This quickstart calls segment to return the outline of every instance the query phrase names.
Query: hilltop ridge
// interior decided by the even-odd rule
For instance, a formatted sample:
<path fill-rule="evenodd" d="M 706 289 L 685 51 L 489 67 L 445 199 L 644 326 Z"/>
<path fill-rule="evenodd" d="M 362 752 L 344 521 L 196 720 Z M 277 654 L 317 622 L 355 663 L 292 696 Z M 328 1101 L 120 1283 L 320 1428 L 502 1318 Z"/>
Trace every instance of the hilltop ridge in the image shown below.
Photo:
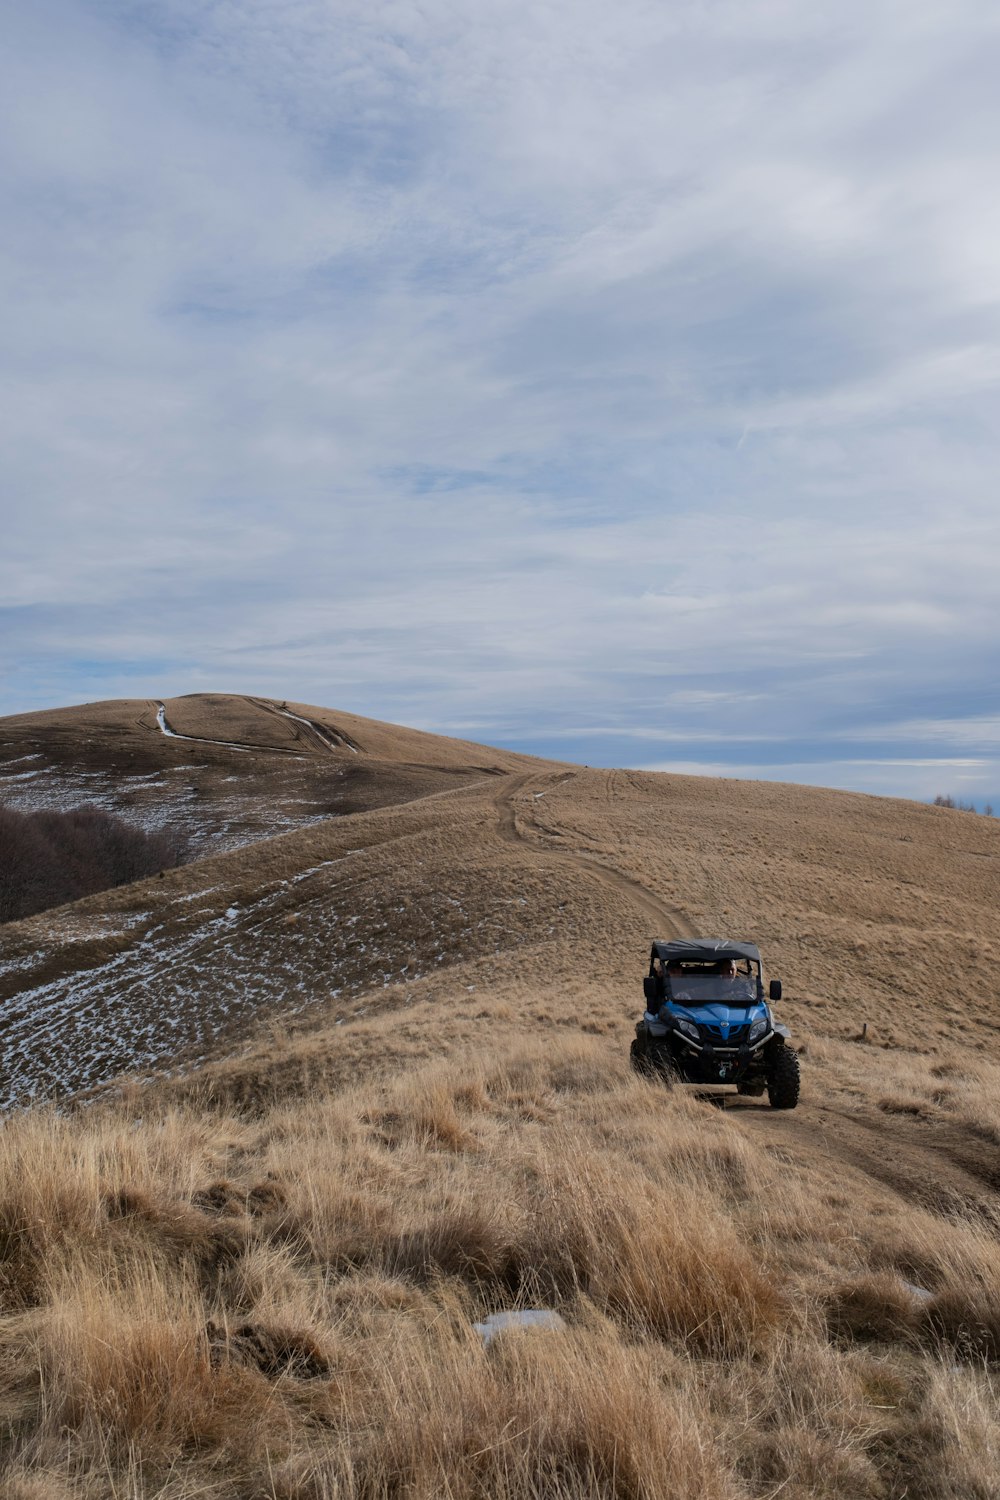
<path fill-rule="evenodd" d="M 342 752 L 360 754 L 380 761 L 463 769 L 473 765 L 488 751 L 484 745 L 316 706 L 252 695 L 213 693 L 193 693 L 174 698 L 109 700 L 0 718 L 3 744 L 45 743 L 54 749 L 59 744 L 89 745 L 95 756 L 116 749 L 119 753 L 135 755 L 157 744 L 157 737 L 181 739 L 199 746 L 311 755 Z M 490 748 L 488 758 L 491 767 L 508 767 L 532 758 Z"/>
<path fill-rule="evenodd" d="M 178 698 L 113 700 L 0 718 L 0 800 L 17 810 L 65 809 L 87 803 L 118 814 L 146 828 L 177 827 L 198 854 L 223 851 L 327 817 L 377 807 L 532 763 L 533 758 L 313 706 L 244 695 L 195 693 Z"/>

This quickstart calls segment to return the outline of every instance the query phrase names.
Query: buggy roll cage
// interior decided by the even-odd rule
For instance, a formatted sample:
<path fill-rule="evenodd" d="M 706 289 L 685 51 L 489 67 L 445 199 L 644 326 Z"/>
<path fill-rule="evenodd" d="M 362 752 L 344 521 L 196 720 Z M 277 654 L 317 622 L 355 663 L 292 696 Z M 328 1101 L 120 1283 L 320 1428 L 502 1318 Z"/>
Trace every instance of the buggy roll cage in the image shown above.
<path fill-rule="evenodd" d="M 761 969 L 761 958 L 758 947 L 752 944 L 707 938 L 694 938 L 685 940 L 653 941 L 650 958 L 650 974 L 655 973 L 654 964 L 658 958 L 663 967 L 674 963 L 703 964 L 716 963 L 728 960 L 747 961 L 756 966 L 759 976 Z"/>
<path fill-rule="evenodd" d="M 666 971 L 669 965 L 713 965 L 730 960 L 747 963 L 755 976 L 758 996 L 763 1000 L 764 994 L 762 962 L 759 950 L 754 944 L 711 938 L 693 938 L 667 941 L 654 939 L 651 950 L 649 972 L 643 986 L 647 1001 L 659 1007 L 667 991 Z M 767 996 L 772 1000 L 781 1000 L 781 982 L 772 979 Z"/>

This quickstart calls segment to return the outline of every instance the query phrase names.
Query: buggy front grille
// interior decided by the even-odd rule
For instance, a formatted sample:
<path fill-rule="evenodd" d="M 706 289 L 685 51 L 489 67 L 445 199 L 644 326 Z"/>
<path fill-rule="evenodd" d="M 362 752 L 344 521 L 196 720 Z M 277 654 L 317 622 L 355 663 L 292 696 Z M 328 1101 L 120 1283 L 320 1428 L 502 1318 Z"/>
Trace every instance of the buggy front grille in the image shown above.
<path fill-rule="evenodd" d="M 698 1023 L 702 1042 L 714 1048 L 738 1048 L 746 1043 L 749 1035 L 750 1023 L 732 1025 L 725 1030 L 721 1024 L 713 1023 Z"/>

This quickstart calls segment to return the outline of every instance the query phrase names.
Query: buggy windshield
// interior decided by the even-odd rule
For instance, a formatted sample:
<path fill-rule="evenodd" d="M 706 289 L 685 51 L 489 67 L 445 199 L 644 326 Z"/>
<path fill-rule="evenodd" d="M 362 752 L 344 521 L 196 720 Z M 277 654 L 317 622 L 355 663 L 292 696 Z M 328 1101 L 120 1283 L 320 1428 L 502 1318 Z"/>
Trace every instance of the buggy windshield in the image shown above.
<path fill-rule="evenodd" d="M 718 1003 L 741 1006 L 754 1003 L 758 998 L 756 974 L 739 974 L 733 977 L 693 972 L 689 974 L 669 975 L 668 980 L 669 998 L 675 1001 L 698 1003 Z"/>

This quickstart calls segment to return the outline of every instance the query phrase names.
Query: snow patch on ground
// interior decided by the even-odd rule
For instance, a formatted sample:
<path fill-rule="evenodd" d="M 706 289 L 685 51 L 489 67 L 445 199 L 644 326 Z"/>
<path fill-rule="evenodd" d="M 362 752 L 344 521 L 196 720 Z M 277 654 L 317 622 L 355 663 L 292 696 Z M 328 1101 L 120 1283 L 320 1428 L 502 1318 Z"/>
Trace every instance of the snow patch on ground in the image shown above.
<path fill-rule="evenodd" d="M 43 766 L 33 772 L 5 778 L 0 770 L 0 796 L 7 807 L 20 812 L 56 811 L 65 813 L 87 805 L 109 812 L 146 832 L 159 832 L 168 827 L 182 834 L 199 857 L 208 852 L 225 852 L 323 820 L 329 813 L 298 810 L 316 807 L 315 798 L 284 797 L 276 803 L 262 799 L 252 786 L 221 799 L 216 796 L 202 801 L 197 786 L 158 778 L 158 773 L 137 774 L 79 768 Z M 205 767 L 195 766 L 180 768 L 192 773 L 204 772 Z"/>
<path fill-rule="evenodd" d="M 217 745 L 243 752 L 247 752 L 256 747 L 249 746 L 245 743 L 225 741 L 199 736 L 189 736 L 178 733 L 171 728 L 167 722 L 165 714 L 165 705 L 161 702 L 157 703 L 157 724 L 163 734 L 168 737 L 199 743 Z"/>

